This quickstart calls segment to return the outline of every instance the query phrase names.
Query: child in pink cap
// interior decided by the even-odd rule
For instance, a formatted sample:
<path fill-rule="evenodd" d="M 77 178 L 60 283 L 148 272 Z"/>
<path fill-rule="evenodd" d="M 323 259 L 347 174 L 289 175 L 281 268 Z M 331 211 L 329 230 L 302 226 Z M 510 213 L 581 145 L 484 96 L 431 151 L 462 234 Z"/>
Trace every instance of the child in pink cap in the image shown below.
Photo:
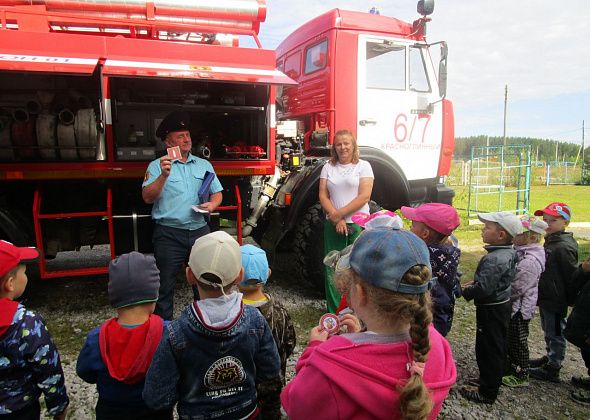
<path fill-rule="evenodd" d="M 447 240 L 453 231 L 459 226 L 460 220 L 456 209 L 449 205 L 440 203 L 427 203 L 415 208 L 402 206 L 401 211 L 402 215 L 413 222 L 410 230 L 425 242 L 429 250 L 433 278 L 437 278 L 431 291 L 433 305 L 433 325 L 441 335 L 446 336 L 450 330 L 452 324 L 455 301 L 460 292 L 458 269 L 461 251 Z"/>

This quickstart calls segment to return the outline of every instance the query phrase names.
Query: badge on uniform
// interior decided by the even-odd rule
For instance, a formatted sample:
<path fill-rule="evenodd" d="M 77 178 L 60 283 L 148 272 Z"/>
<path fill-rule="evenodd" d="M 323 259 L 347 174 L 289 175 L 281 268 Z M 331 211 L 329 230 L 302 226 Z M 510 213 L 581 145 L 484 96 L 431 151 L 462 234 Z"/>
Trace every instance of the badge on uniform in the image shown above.
<path fill-rule="evenodd" d="M 171 147 L 167 148 L 167 152 L 168 158 L 169 156 L 171 160 L 177 160 L 181 159 L 182 155 L 181 156 L 181 151 L 179 146 L 174 146 L 176 147 Z"/>

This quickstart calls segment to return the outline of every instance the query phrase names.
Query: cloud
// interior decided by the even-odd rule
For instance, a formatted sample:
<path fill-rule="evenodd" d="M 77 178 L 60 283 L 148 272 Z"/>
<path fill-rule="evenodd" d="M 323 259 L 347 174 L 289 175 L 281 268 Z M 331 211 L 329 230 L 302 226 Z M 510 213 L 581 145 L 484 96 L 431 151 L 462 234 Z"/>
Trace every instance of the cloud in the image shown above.
<path fill-rule="evenodd" d="M 438 0 L 428 28 L 428 41 L 446 40 L 449 46 L 449 60 L 448 95 L 455 103 L 457 131 L 459 135 L 484 134 L 502 135 L 503 123 L 504 86 L 508 84 L 508 135 L 528 135 L 569 131 L 581 125 L 582 118 L 590 127 L 590 24 L 590 3 L 582 0 L 559 2 L 552 0 L 523 1 L 503 0 L 486 1 Z M 394 2 L 390 0 L 363 2 L 359 0 L 267 0 L 267 20 L 262 25 L 260 36 L 265 48 L 275 48 L 288 34 L 307 21 L 333 8 L 366 11 L 375 5 L 382 14 L 410 22 L 418 17 L 415 1 Z M 581 104 L 577 109 L 570 105 L 572 101 Z"/>

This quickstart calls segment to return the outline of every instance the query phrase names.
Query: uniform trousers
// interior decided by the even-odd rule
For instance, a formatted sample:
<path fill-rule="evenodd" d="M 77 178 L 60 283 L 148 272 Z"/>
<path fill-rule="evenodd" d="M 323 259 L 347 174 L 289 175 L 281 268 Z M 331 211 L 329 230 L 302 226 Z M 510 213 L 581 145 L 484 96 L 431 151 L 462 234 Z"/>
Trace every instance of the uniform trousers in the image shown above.
<path fill-rule="evenodd" d="M 160 283 L 159 296 L 154 313 L 166 320 L 173 320 L 173 304 L 176 281 L 176 276 L 180 270 L 188 260 L 191 249 L 196 239 L 210 232 L 210 229 L 208 225 L 195 230 L 189 230 L 174 228 L 156 224 L 154 228 L 153 239 L 154 254 L 158 268 L 160 271 Z"/>

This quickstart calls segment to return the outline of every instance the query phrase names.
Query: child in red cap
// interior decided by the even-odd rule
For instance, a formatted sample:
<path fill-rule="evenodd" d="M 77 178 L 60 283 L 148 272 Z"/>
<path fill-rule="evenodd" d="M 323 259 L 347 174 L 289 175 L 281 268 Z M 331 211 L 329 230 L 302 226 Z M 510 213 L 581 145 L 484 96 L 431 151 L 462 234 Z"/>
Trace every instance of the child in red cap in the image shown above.
<path fill-rule="evenodd" d="M 451 329 L 456 298 L 460 293 L 458 269 L 461 252 L 457 247 L 449 243 L 448 238 L 459 225 L 460 220 L 456 209 L 449 205 L 440 203 L 427 203 L 415 208 L 402 206 L 401 211 L 402 215 L 413 222 L 410 230 L 425 242 L 429 250 L 432 269 L 432 275 L 436 280 L 431 291 L 433 306 L 433 325 L 441 335 L 446 336 Z"/>
<path fill-rule="evenodd" d="M 39 400 L 40 394 L 44 394 L 48 414 L 57 420 L 65 419 L 69 399 L 66 392 L 64 376 L 58 352 L 46 328 L 42 317 L 32 312 L 16 301 L 24 293 L 28 280 L 23 261 L 37 258 L 39 254 L 35 248 L 17 247 L 8 242 L 0 240 L 0 391 L 0 419 L 39 419 L 41 411 Z"/>
<path fill-rule="evenodd" d="M 566 346 L 566 340 L 563 334 L 565 328 L 568 305 L 572 305 L 575 296 L 568 296 L 568 284 L 578 265 L 578 245 L 574 238 L 572 233 L 565 231 L 571 219 L 572 209 L 564 202 L 554 202 L 541 209 L 534 212 L 535 216 L 542 216 L 544 221 L 548 224 L 544 245 L 546 256 L 545 269 L 540 278 L 538 292 L 538 305 L 540 309 L 541 322 L 545 337 L 546 347 L 546 355 L 538 359 L 531 360 L 529 375 L 534 378 L 554 382 L 560 382 L 559 373 L 565 356 Z"/>

